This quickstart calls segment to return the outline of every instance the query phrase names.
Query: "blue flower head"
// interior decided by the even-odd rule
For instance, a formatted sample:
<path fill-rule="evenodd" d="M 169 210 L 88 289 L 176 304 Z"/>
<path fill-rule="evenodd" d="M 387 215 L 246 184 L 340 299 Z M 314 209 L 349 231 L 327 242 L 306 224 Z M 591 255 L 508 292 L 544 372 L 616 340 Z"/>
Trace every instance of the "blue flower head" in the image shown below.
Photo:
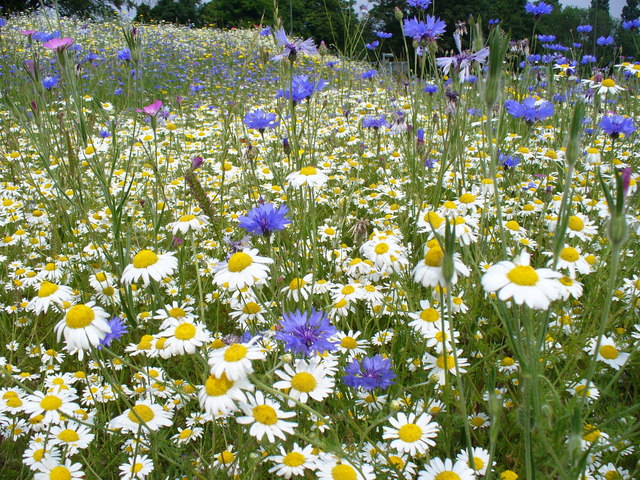
<path fill-rule="evenodd" d="M 614 44 L 614 38 L 611 36 L 602 36 L 597 38 L 596 43 L 597 45 L 602 46 L 609 46 Z"/>
<path fill-rule="evenodd" d="M 336 328 L 331 324 L 328 318 L 323 312 L 312 309 L 310 313 L 297 311 L 283 314 L 283 319 L 280 325 L 280 330 L 276 332 L 275 339 L 285 342 L 285 350 L 291 351 L 305 355 L 311 355 L 315 353 L 322 353 L 326 351 L 331 351 L 336 349 L 335 342 L 329 339 L 337 333 Z"/>
<path fill-rule="evenodd" d="M 416 18 L 410 19 L 404 19 L 404 35 L 407 36 L 412 37 L 416 43 L 434 42 L 446 30 L 446 23 L 440 19 L 427 14 L 424 21 L 420 21 Z"/>
<path fill-rule="evenodd" d="M 392 33 L 382 32 L 383 31 L 378 31 L 377 30 L 376 35 L 378 38 L 387 39 L 392 37 Z"/>
<path fill-rule="evenodd" d="M 552 116 L 554 112 L 553 104 L 547 101 L 537 102 L 534 97 L 526 97 L 521 104 L 514 100 L 507 100 L 505 103 L 505 107 L 508 113 L 512 115 L 515 118 L 523 118 L 528 124 L 532 124 L 537 121 L 544 120 Z"/>
<path fill-rule="evenodd" d="M 100 342 L 97 348 L 101 348 L 102 346 L 109 347 L 113 341 L 119 340 L 124 334 L 128 333 L 128 328 L 122 321 L 119 317 L 115 317 L 107 322 L 111 330 Z"/>
<path fill-rule="evenodd" d="M 392 369 L 390 360 L 378 354 L 378 355 L 363 358 L 361 362 L 354 358 L 345 368 L 346 375 L 343 376 L 343 382 L 348 386 L 355 388 L 361 388 L 366 391 L 371 391 L 377 388 L 384 390 L 394 383 L 395 374 Z"/>
<path fill-rule="evenodd" d="M 576 30 L 579 33 L 589 33 L 592 31 L 593 27 L 590 25 L 581 25 L 577 27 Z"/>
<path fill-rule="evenodd" d="M 257 206 L 248 212 L 246 216 L 239 216 L 239 226 L 248 232 L 258 236 L 267 236 L 276 231 L 284 230 L 285 226 L 291 223 L 290 219 L 286 215 L 288 212 L 288 207 L 283 204 L 276 209 L 272 203 L 264 203 Z"/>
<path fill-rule="evenodd" d="M 56 87 L 58 83 L 58 79 L 59 80 L 57 76 L 48 76 L 50 77 L 45 77 L 42 81 L 42 85 L 45 89 L 49 90 Z"/>
<path fill-rule="evenodd" d="M 298 103 L 305 99 L 309 99 L 314 92 L 319 92 L 327 85 L 326 81 L 321 79 L 316 81 L 309 80 L 307 75 L 295 75 L 292 80 L 292 89 L 282 90 L 278 90 L 276 97 L 278 98 L 282 97 L 288 99 L 293 98 L 294 103 Z"/>
<path fill-rule="evenodd" d="M 376 130 L 380 128 L 388 125 L 385 114 L 378 117 L 368 116 L 362 119 L 362 123 L 363 127 L 368 128 L 372 128 Z"/>
<path fill-rule="evenodd" d="M 500 153 L 499 156 L 499 161 L 503 168 L 506 170 L 514 168 L 520 163 L 520 159 L 518 157 L 506 155 L 507 154 Z"/>
<path fill-rule="evenodd" d="M 251 112 L 247 112 L 244 118 L 244 122 L 249 128 L 257 130 L 262 133 L 268 128 L 272 129 L 278 126 L 278 122 L 276 122 L 276 115 L 273 113 L 267 113 L 260 109 Z"/>
<path fill-rule="evenodd" d="M 542 15 L 550 14 L 553 10 L 553 6 L 542 1 L 538 1 L 540 2 L 534 3 L 530 2 L 525 5 L 525 11 L 534 15 L 534 16 L 539 18 Z"/>
<path fill-rule="evenodd" d="M 627 136 L 634 132 L 636 130 L 636 126 L 631 118 L 615 115 L 613 116 L 604 116 L 599 125 L 602 130 L 612 138 L 615 139 L 619 138 L 621 133 Z"/>
<path fill-rule="evenodd" d="M 362 73 L 361 78 L 367 80 L 365 79 L 370 79 L 374 78 L 377 74 L 377 70 L 373 69 L 369 70 L 368 70 Z"/>
<path fill-rule="evenodd" d="M 420 9 L 425 10 L 431 5 L 431 0 L 408 0 L 407 2 L 410 7 L 415 7 Z"/>

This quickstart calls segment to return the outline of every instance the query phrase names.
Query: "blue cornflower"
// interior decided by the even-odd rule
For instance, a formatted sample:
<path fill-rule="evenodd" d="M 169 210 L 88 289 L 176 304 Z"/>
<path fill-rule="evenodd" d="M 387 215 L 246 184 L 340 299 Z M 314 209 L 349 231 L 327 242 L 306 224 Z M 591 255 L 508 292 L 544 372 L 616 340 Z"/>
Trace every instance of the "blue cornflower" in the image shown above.
<path fill-rule="evenodd" d="M 380 128 L 388 125 L 385 114 L 378 117 L 368 116 L 363 118 L 362 123 L 363 127 L 368 128 L 372 128 L 376 130 Z"/>
<path fill-rule="evenodd" d="M 128 333 L 128 328 L 122 321 L 119 317 L 115 317 L 107 322 L 111 330 L 100 342 L 100 346 L 99 344 L 97 348 L 101 348 L 102 346 L 109 347 L 114 340 L 119 340 L 124 334 Z"/>
<path fill-rule="evenodd" d="M 248 232 L 257 235 L 268 235 L 274 231 L 284 230 L 285 226 L 291 223 L 290 219 L 286 215 L 288 212 L 288 207 L 283 204 L 276 209 L 272 203 L 264 203 L 257 206 L 248 212 L 246 216 L 239 216 L 239 226 Z"/>
<path fill-rule="evenodd" d="M 525 5 L 525 11 L 532 14 L 537 17 L 540 17 L 541 15 L 550 14 L 553 10 L 553 6 L 542 1 L 535 4 L 530 2 Z"/>
<path fill-rule="evenodd" d="M 609 46 L 614 44 L 614 38 L 611 36 L 602 36 L 597 38 L 596 43 L 597 45 L 602 46 Z"/>
<path fill-rule="evenodd" d="M 556 36 L 554 35 L 543 35 L 539 34 L 538 36 L 538 40 L 541 42 L 546 43 L 550 43 L 555 41 L 556 40 Z"/>
<path fill-rule="evenodd" d="M 261 36 L 267 36 L 271 34 L 271 29 L 269 26 L 265 26 L 267 27 L 262 28 L 259 34 Z"/>
<path fill-rule="evenodd" d="M 577 49 L 582 48 L 582 43 L 573 42 L 572 47 Z"/>
<path fill-rule="evenodd" d="M 361 363 L 357 359 L 353 359 L 345 368 L 346 375 L 343 376 L 343 382 L 347 385 L 354 388 L 361 388 L 366 391 L 371 391 L 377 388 L 384 390 L 394 383 L 393 379 L 397 377 L 391 367 L 391 361 L 379 354 L 378 355 L 363 358 Z"/>
<path fill-rule="evenodd" d="M 361 77 L 363 78 L 361 79 L 370 79 L 374 78 L 377 74 L 377 72 L 375 69 L 371 69 L 362 73 Z"/>
<path fill-rule="evenodd" d="M 526 97 L 521 104 L 514 100 L 509 100 L 505 101 L 505 107 L 508 113 L 517 118 L 524 118 L 528 124 L 532 124 L 537 121 L 546 119 L 553 115 L 554 111 L 553 103 L 546 101 L 537 102 L 534 97 Z"/>
<path fill-rule="evenodd" d="M 383 32 L 381 31 L 377 31 L 376 33 L 375 31 L 377 38 L 387 39 L 392 37 L 392 33 Z"/>
<path fill-rule="evenodd" d="M 98 133 L 101 139 L 102 138 L 107 138 L 111 136 L 111 134 L 108 130 L 104 129 L 100 129 Z"/>
<path fill-rule="evenodd" d="M 122 61 L 130 61 L 131 59 L 131 52 L 129 48 L 124 48 L 124 49 L 117 51 L 117 58 Z"/>
<path fill-rule="evenodd" d="M 425 86 L 424 91 L 424 92 L 432 95 L 438 92 L 438 87 L 437 85 L 429 84 Z"/>
<path fill-rule="evenodd" d="M 502 166 L 506 171 L 506 169 L 515 168 L 520 163 L 520 159 L 518 157 L 506 155 L 507 154 L 500 153 L 499 156 L 499 161 Z"/>
<path fill-rule="evenodd" d="M 6 19 L 2 18 L 0 18 L 0 28 L 5 26 L 7 23 Z"/>
<path fill-rule="evenodd" d="M 336 346 L 335 342 L 329 339 L 337 333 L 336 328 L 330 324 L 329 318 L 321 311 L 317 311 L 313 309 L 309 312 L 303 312 L 297 311 L 283 314 L 283 319 L 280 325 L 280 330 L 276 332 L 275 339 L 284 342 L 286 350 L 305 355 L 310 355 L 335 350 Z"/>
<path fill-rule="evenodd" d="M 613 116 L 604 116 L 599 124 L 600 128 L 612 138 L 617 139 L 621 133 L 627 136 L 634 132 L 636 130 L 636 126 L 631 118 L 615 115 Z"/>
<path fill-rule="evenodd" d="M 376 48 L 380 45 L 380 42 L 377 40 L 374 41 L 366 44 L 365 43 L 365 47 L 370 50 L 374 50 Z"/>
<path fill-rule="evenodd" d="M 440 19 L 427 14 L 424 22 L 416 19 L 418 18 L 408 19 L 404 19 L 404 35 L 412 38 L 417 43 L 431 42 L 436 41 L 439 36 L 446 31 L 446 23 Z"/>
<path fill-rule="evenodd" d="M 58 77 L 56 76 L 50 77 L 52 76 L 47 76 L 49 77 L 45 77 L 42 81 L 42 86 L 46 89 L 48 90 L 56 87 L 58 83 Z"/>
<path fill-rule="evenodd" d="M 595 63 L 597 60 L 595 56 L 591 55 L 584 55 L 581 60 L 581 62 L 582 64 Z"/>
<path fill-rule="evenodd" d="M 425 10 L 430 6 L 431 2 L 431 0 L 407 0 L 408 6 L 419 8 Z"/>
<path fill-rule="evenodd" d="M 490 26 L 498 24 L 501 21 L 498 19 L 489 19 L 488 23 Z"/>
<path fill-rule="evenodd" d="M 262 133 L 268 128 L 272 129 L 277 127 L 279 123 L 275 121 L 276 119 L 276 114 L 272 113 L 267 113 L 260 109 L 251 112 L 247 112 L 244 118 L 244 122 L 249 128 L 257 130 Z"/>
<path fill-rule="evenodd" d="M 122 95 L 123 93 L 123 89 L 120 87 L 119 87 L 114 90 L 114 95 Z"/>
<path fill-rule="evenodd" d="M 283 52 L 271 58 L 271 60 L 278 61 L 288 58 L 292 62 L 294 62 L 300 53 L 311 55 L 315 55 L 317 53 L 317 49 L 312 38 L 309 38 L 301 42 L 289 41 L 283 28 L 280 28 L 275 34 L 276 41 L 284 48 Z"/>
<path fill-rule="evenodd" d="M 317 81 L 310 81 L 306 75 L 298 75 L 293 77 L 292 82 L 292 89 L 284 90 L 278 90 L 276 97 L 283 97 L 290 100 L 292 98 L 295 103 L 298 103 L 305 99 L 309 99 L 313 93 L 321 91 L 328 83 L 324 80 L 321 79 Z"/>
<path fill-rule="evenodd" d="M 593 29 L 594 28 L 590 25 L 581 25 L 577 27 L 576 30 L 579 33 L 590 33 Z"/>
<path fill-rule="evenodd" d="M 622 24 L 623 29 L 627 30 L 640 29 L 640 19 L 632 19 L 634 20 L 623 21 Z"/>

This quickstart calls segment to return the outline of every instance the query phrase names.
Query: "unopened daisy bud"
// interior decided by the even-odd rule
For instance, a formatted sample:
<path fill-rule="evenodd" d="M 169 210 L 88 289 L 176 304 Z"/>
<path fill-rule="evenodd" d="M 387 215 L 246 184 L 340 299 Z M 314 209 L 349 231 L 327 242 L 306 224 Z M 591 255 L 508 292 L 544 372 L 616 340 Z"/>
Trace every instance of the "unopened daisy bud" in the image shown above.
<path fill-rule="evenodd" d="M 396 6 L 394 10 L 394 15 L 396 19 L 396 20 L 400 21 L 402 20 L 404 15 L 403 14 L 402 10 L 398 7 Z"/>
<path fill-rule="evenodd" d="M 397 400 L 392 400 L 390 403 L 390 408 L 392 412 L 396 412 L 400 410 L 402 407 L 401 403 Z"/>
<path fill-rule="evenodd" d="M 483 95 L 483 99 L 488 111 L 491 109 L 498 99 L 499 93 L 501 86 L 501 77 L 504 60 L 509 43 L 509 37 L 503 37 L 500 29 L 495 29 L 491 31 L 489 38 L 489 49 L 488 74 L 484 84 Z"/>
<path fill-rule="evenodd" d="M 573 113 L 568 135 L 565 155 L 568 165 L 574 166 L 581 153 L 580 144 L 580 133 L 582 130 L 585 108 L 585 103 L 581 101 L 578 101 L 575 106 Z"/>
<path fill-rule="evenodd" d="M 282 356 L 282 362 L 288 364 L 292 362 L 293 358 L 293 356 L 289 353 L 287 353 Z"/>
<path fill-rule="evenodd" d="M 621 245 L 624 241 L 626 237 L 627 233 L 627 228 L 626 219 L 623 213 L 622 215 L 616 215 L 611 218 L 608 226 L 607 233 L 610 241 L 614 244 Z"/>

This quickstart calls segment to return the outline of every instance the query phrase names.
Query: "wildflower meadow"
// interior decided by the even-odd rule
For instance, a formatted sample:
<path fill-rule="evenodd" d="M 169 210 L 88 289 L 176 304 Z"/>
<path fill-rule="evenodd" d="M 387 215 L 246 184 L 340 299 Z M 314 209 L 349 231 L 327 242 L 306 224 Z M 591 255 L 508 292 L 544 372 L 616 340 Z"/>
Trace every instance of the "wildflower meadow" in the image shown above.
<path fill-rule="evenodd" d="M 526 44 L 496 19 L 470 18 L 451 26 L 430 13 L 428 0 L 411 0 L 409 10 L 395 10 L 406 48 L 405 68 L 395 72 L 394 64 L 365 62 L 294 35 L 276 19 L 250 29 L 225 30 L 136 23 L 121 17 L 85 22 L 46 11 L 0 17 L 0 480 L 148 479 L 499 480 L 628 480 L 640 478 L 640 254 L 639 169 L 640 64 L 614 55 L 613 62 L 599 60 L 609 44 L 605 37 L 593 52 L 576 47 L 539 49 L 555 39 L 532 31 Z M 351 38 L 364 51 L 383 51 L 386 31 L 366 46 L 356 29 Z M 543 17 L 554 7 L 541 1 L 526 4 L 521 16 Z M 454 38 L 455 51 L 438 48 L 445 37 Z M 640 23 L 625 25 L 635 36 Z"/>

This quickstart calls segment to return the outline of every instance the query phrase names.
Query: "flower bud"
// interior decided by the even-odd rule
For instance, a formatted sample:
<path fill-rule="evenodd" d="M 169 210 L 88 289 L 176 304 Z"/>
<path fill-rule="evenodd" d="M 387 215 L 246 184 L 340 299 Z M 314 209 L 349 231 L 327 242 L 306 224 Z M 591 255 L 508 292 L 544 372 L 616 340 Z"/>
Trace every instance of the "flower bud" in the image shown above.
<path fill-rule="evenodd" d="M 400 21 L 402 20 L 404 15 L 403 14 L 402 10 L 398 7 L 396 6 L 394 10 L 394 15 L 396 19 L 396 20 Z"/>

